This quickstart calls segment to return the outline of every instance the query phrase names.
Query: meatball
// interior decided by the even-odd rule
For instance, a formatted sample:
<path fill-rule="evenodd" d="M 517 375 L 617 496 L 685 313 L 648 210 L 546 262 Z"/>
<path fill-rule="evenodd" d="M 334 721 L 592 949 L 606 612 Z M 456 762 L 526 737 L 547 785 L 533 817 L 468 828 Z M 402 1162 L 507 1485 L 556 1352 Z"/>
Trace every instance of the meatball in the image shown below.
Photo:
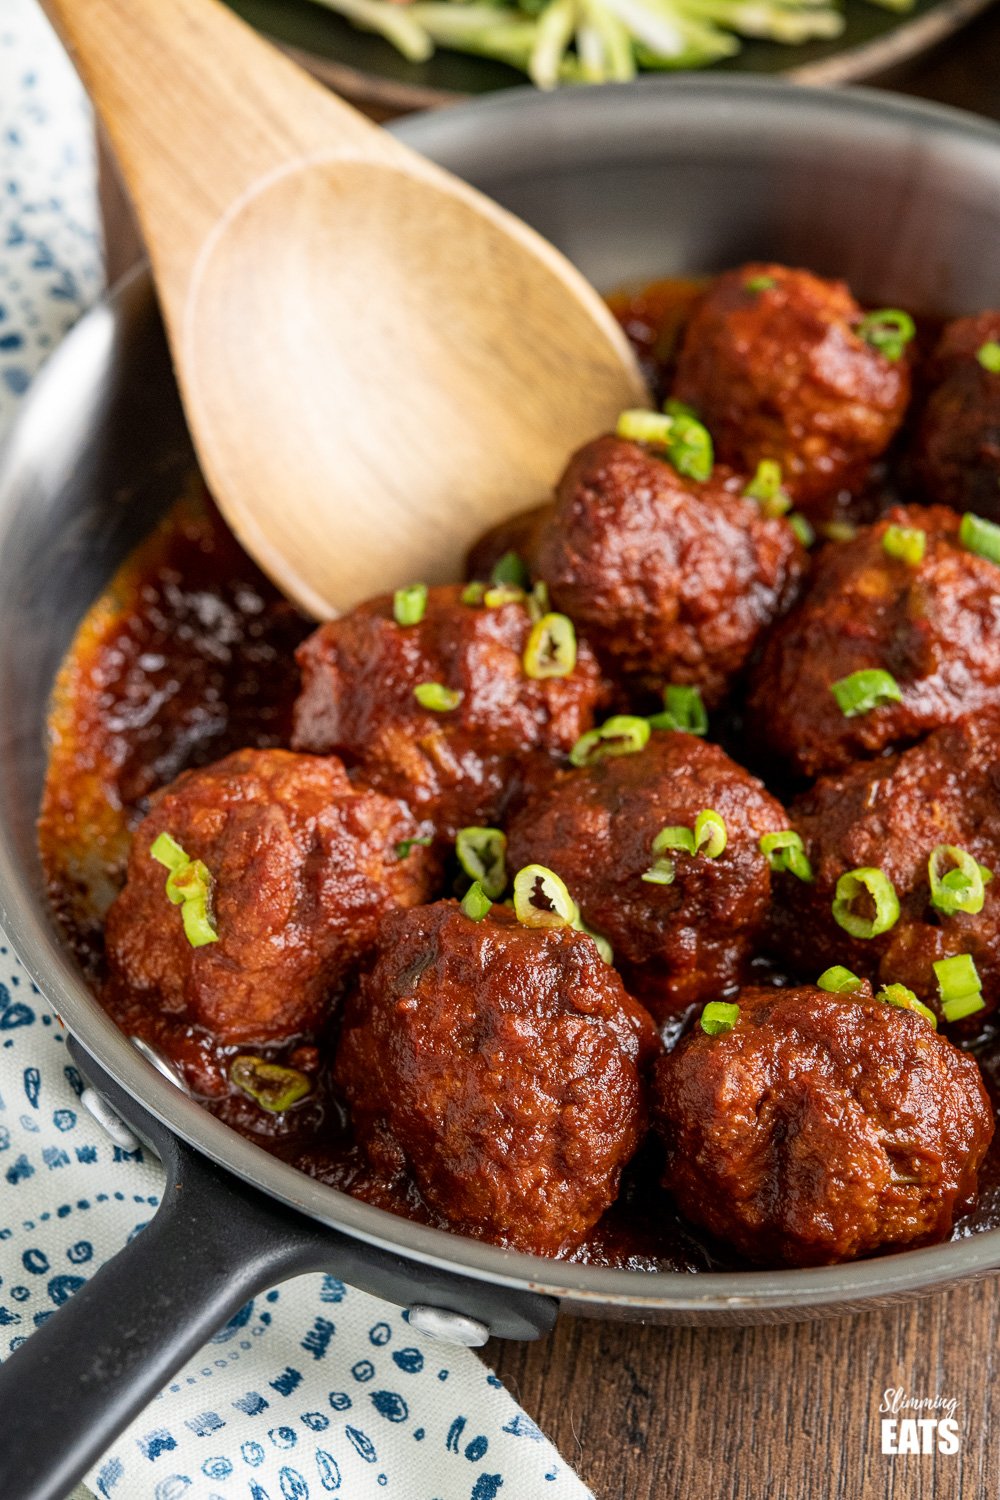
<path fill-rule="evenodd" d="M 770 897 L 770 869 L 760 849 L 761 835 L 788 827 L 788 816 L 757 780 L 730 759 L 719 747 L 684 733 L 657 733 L 640 753 L 601 760 L 583 768 L 558 771 L 529 794 L 508 826 L 508 863 L 513 870 L 535 862 L 554 870 L 567 885 L 587 924 L 610 941 L 628 984 L 658 1016 L 738 985 L 764 925 Z M 668 884 L 643 879 L 657 860 L 653 842 L 664 828 L 693 829 L 699 814 L 708 808 L 721 816 L 726 830 L 725 849 L 715 858 L 676 850 L 668 853 L 674 875 Z"/>
<path fill-rule="evenodd" d="M 319 628 L 297 651 L 304 686 L 295 706 L 294 748 L 321 753 L 336 752 L 360 769 L 368 784 L 406 800 L 422 818 L 431 818 L 442 835 L 451 836 L 462 826 L 494 821 L 500 814 L 521 764 L 535 752 L 565 753 L 593 723 L 596 706 L 604 703 L 605 689 L 594 658 L 584 641 L 577 642 L 575 667 L 565 676 L 530 677 L 523 661 L 534 624 L 522 598 L 495 607 L 463 601 L 462 585 L 430 588 L 421 620 L 404 626 L 394 620 L 392 595 L 378 598 Z"/>
<path fill-rule="evenodd" d="M 335 1066 L 335 1079 L 349 1103 L 357 1135 L 373 1163 L 387 1178 L 410 1170 L 428 1204 L 464 1233 L 534 1253 L 554 1255 L 574 1247 L 616 1196 L 621 1171 L 645 1131 L 644 1092 L 639 1069 L 656 1043 L 650 1017 L 628 996 L 616 972 L 603 962 L 592 939 L 570 929 L 523 928 L 508 909 L 495 905 L 485 920 L 474 921 L 452 900 L 404 913 L 392 913 L 382 924 L 377 958 L 348 1011 Z"/>
<path fill-rule="evenodd" d="M 905 743 L 1000 700 L 1000 567 L 960 546 L 958 515 L 943 507 L 897 507 L 848 542 L 828 545 L 818 554 L 808 594 L 769 639 L 753 683 L 748 706 L 747 730 L 792 769 L 810 777 Z M 830 690 L 834 684 L 865 669 L 881 669 L 895 680 L 901 701 L 883 701 L 862 712 L 846 715 Z M 887 552 L 884 539 L 890 526 L 923 531 L 926 540 L 923 558 L 916 566 Z"/>
<path fill-rule="evenodd" d="M 765 629 L 791 602 L 806 565 L 806 555 L 786 520 L 765 518 L 756 502 L 739 497 L 737 481 L 718 470 L 705 483 L 689 479 L 644 445 L 606 435 L 585 446 L 572 459 L 558 486 L 555 509 L 537 534 L 532 566 L 548 587 L 554 605 L 576 621 L 610 673 L 634 689 L 656 691 L 667 681 L 698 685 L 708 705 L 717 704 L 746 662 Z"/>
<path fill-rule="evenodd" d="M 918 472 L 931 500 L 962 510 L 968 509 L 995 520 L 1000 519 L 1000 368 L 989 360 L 989 345 L 995 345 L 1000 353 L 1000 311 L 992 311 L 954 321 L 945 327 L 931 365 L 931 386 L 920 417 L 914 447 Z M 978 356 L 986 348 L 985 361 Z"/>
<path fill-rule="evenodd" d="M 929 1007 L 937 1004 L 938 987 L 932 963 L 948 956 L 969 952 L 977 967 L 989 1009 L 1000 1003 L 1000 956 L 995 939 L 1000 923 L 1000 879 L 982 882 L 980 911 L 940 910 L 933 903 L 928 859 L 943 846 L 961 851 L 1000 876 L 1000 709 L 941 729 L 900 754 L 854 765 L 843 772 L 821 779 L 792 805 L 790 816 L 812 866 L 813 881 L 805 884 L 786 872 L 776 877 L 771 933 L 772 947 L 801 974 L 812 979 L 828 965 L 841 964 L 871 981 L 906 984 Z M 859 869 L 879 869 L 892 884 L 901 911 L 889 929 L 870 938 L 852 937 L 832 916 L 837 883 L 846 872 Z M 938 878 L 956 867 L 954 855 L 938 855 L 934 866 Z M 863 918 L 874 915 L 867 898 L 860 893 L 851 907 Z"/>
<path fill-rule="evenodd" d="M 882 454 L 901 424 L 909 398 L 910 379 L 907 359 L 890 360 L 855 331 L 865 314 L 844 284 L 779 265 L 754 263 L 723 273 L 711 283 L 687 324 L 674 381 L 674 396 L 694 407 L 711 432 L 720 461 L 751 474 L 762 459 L 780 463 L 786 489 L 802 510 L 822 520 L 839 491 L 862 487 L 871 462 Z"/>
<path fill-rule="evenodd" d="M 516 514 L 496 524 L 481 535 L 469 550 L 466 561 L 466 570 L 470 579 L 491 579 L 495 566 L 512 551 L 528 571 L 534 554 L 536 539 L 540 527 L 548 520 L 553 507 L 551 501 Z"/>
<path fill-rule="evenodd" d="M 351 782 L 338 759 L 303 756 L 279 750 L 243 750 L 207 767 L 184 773 L 160 793 L 133 837 L 126 884 L 109 911 L 104 935 L 111 980 L 147 997 L 151 1009 L 208 1029 L 225 1043 L 271 1042 L 314 1031 L 324 1019 L 332 991 L 372 945 L 379 918 L 389 910 L 429 899 L 436 871 L 432 851 L 417 844 L 404 857 L 398 845 L 421 834 L 415 818 L 404 804 Z M 181 912 L 164 891 L 168 872 L 150 850 L 163 833 L 209 870 L 216 940 L 194 948 L 187 939 Z"/>
<path fill-rule="evenodd" d="M 748 988 L 739 995 L 740 1016 L 732 1030 L 713 1036 L 696 1029 L 656 1065 L 653 1086 L 654 1120 L 666 1145 L 664 1184 L 674 1195 L 681 1212 L 755 1262 L 816 1266 L 948 1237 L 955 1218 L 975 1197 L 978 1171 L 993 1133 L 992 1113 L 976 1062 L 935 1031 L 921 1015 L 860 995 L 844 996 L 805 987 L 791 990 Z"/>

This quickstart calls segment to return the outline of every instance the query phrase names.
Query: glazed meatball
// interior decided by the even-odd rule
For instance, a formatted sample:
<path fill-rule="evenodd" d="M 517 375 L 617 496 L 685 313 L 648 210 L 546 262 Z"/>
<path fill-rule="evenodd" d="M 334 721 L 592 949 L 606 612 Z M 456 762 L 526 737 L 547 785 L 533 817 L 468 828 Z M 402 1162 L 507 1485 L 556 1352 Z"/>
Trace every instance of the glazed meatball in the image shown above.
<path fill-rule="evenodd" d="M 523 600 L 494 606 L 464 602 L 462 585 L 430 588 L 423 617 L 414 625 L 399 625 L 394 618 L 392 595 L 378 598 L 319 628 L 297 651 L 304 686 L 295 707 L 294 748 L 322 753 L 335 751 L 360 769 L 368 784 L 406 800 L 422 818 L 432 819 L 441 834 L 451 836 L 462 826 L 494 821 L 501 812 L 521 763 L 535 752 L 565 753 L 590 726 L 605 691 L 594 657 L 584 642 L 577 642 L 576 664 L 567 676 L 528 676 L 524 658 L 534 624 Z M 418 700 L 430 692 L 430 705 Z"/>
<path fill-rule="evenodd" d="M 687 323 L 674 383 L 674 396 L 693 407 L 712 434 L 719 460 L 751 475 L 762 459 L 780 463 L 785 487 L 801 509 L 823 520 L 827 503 L 843 490 L 855 490 L 863 484 L 872 461 L 882 454 L 902 422 L 911 389 L 907 358 L 892 360 L 866 342 L 856 331 L 864 315 L 845 284 L 779 265 L 754 263 L 723 273 L 712 282 Z"/>
<path fill-rule="evenodd" d="M 541 527 L 548 521 L 552 511 L 552 501 L 508 517 L 483 533 L 469 550 L 466 561 L 466 570 L 469 578 L 484 580 L 491 578 L 495 566 L 510 553 L 514 553 L 529 573 L 534 554 L 537 536 Z"/>
<path fill-rule="evenodd" d="M 610 673 L 632 689 L 656 692 L 666 681 L 698 685 L 708 705 L 718 704 L 768 626 L 790 604 L 806 565 L 805 552 L 785 520 L 765 518 L 756 502 L 739 497 L 740 483 L 717 469 L 708 482 L 690 480 L 644 445 L 606 435 L 585 446 L 572 459 L 558 487 L 555 509 L 538 533 L 533 560 L 535 572 L 547 584 L 554 606 L 576 621 Z"/>
<path fill-rule="evenodd" d="M 484 920 L 474 921 L 452 900 L 385 918 L 376 961 L 349 1009 L 335 1066 L 335 1079 L 349 1102 L 356 1131 L 374 1165 L 388 1178 L 409 1170 L 428 1204 L 461 1232 L 523 1250 L 552 1256 L 576 1245 L 616 1196 L 620 1173 L 643 1135 L 645 1116 L 640 1067 L 656 1043 L 650 1018 L 627 994 L 616 972 L 602 961 L 593 940 L 571 929 L 523 928 L 508 909 L 496 905 Z"/>
<path fill-rule="evenodd" d="M 1000 958 L 995 937 L 1000 925 L 1000 880 L 982 880 L 980 911 L 942 910 L 933 903 L 929 859 L 936 849 L 959 849 L 1000 877 L 1000 709 L 940 729 L 909 750 L 821 779 L 791 806 L 791 822 L 802 838 L 814 878 L 807 884 L 784 872 L 775 878 L 771 946 L 804 977 L 814 978 L 827 966 L 838 963 L 873 981 L 906 984 L 926 1005 L 937 1006 L 938 990 L 932 963 L 959 953 L 972 954 L 990 1010 L 1000 1002 Z M 853 937 L 832 915 L 837 883 L 844 874 L 857 869 L 879 869 L 892 884 L 901 912 L 888 930 L 867 938 Z M 864 920 L 872 921 L 875 908 L 860 890 L 850 907 Z M 956 867 L 956 856 L 940 854 L 934 861 L 938 880 Z"/>
<path fill-rule="evenodd" d="M 931 385 L 916 432 L 915 453 L 918 471 L 931 500 L 962 510 L 968 509 L 995 520 L 1000 519 L 1000 369 L 989 354 L 992 345 L 1000 358 L 1000 311 L 992 311 L 954 321 L 945 327 L 931 365 Z"/>
<path fill-rule="evenodd" d="M 912 741 L 941 726 L 1000 701 L 1000 567 L 961 547 L 958 515 L 944 507 L 895 507 L 878 523 L 860 530 L 852 541 L 827 545 L 816 559 L 811 585 L 803 601 L 770 636 L 751 689 L 746 730 L 794 770 L 810 777 Z M 846 716 L 831 691 L 832 685 L 865 669 L 881 669 L 895 679 L 902 701 L 883 701 L 865 711 Z M 890 526 L 923 531 L 926 540 L 923 558 L 916 566 L 886 551 L 886 534 Z"/>
<path fill-rule="evenodd" d="M 243 750 L 207 767 L 184 773 L 156 796 L 152 810 L 133 835 L 126 885 L 110 909 L 106 925 L 106 952 L 112 980 L 147 998 L 151 1009 L 208 1029 L 225 1043 L 277 1041 L 316 1030 L 324 1018 L 332 992 L 372 945 L 379 919 L 386 911 L 430 898 L 435 871 L 432 851 L 416 845 L 402 858 L 397 846 L 421 832 L 412 814 L 403 803 L 352 783 L 338 759 L 303 756 L 279 750 Z M 186 936 L 181 912 L 164 891 L 168 871 L 150 852 L 161 834 L 168 834 L 185 854 L 204 863 L 211 878 L 211 904 L 218 940 L 193 948 Z"/>
<path fill-rule="evenodd" d="M 513 871 L 533 862 L 550 868 L 563 879 L 590 927 L 609 939 L 629 986 L 658 1017 L 738 985 L 764 924 L 770 896 L 770 869 L 760 849 L 760 835 L 789 827 L 786 812 L 755 778 L 732 761 L 720 748 L 688 734 L 656 732 L 642 752 L 601 760 L 588 767 L 558 771 L 528 796 L 509 825 L 508 865 Z M 663 828 L 694 828 L 699 813 L 708 808 L 720 815 L 726 827 L 726 847 L 717 857 L 673 851 L 669 855 L 675 873 L 667 885 L 643 879 L 657 860 L 652 845 Z"/>
<path fill-rule="evenodd" d="M 666 1145 L 665 1186 L 672 1192 L 682 1213 L 757 1263 L 819 1265 L 947 1238 L 955 1219 L 976 1195 L 977 1173 L 993 1133 L 992 1111 L 975 1061 L 934 1030 L 918 1013 L 873 1000 L 870 993 L 845 997 L 808 987 L 790 990 L 746 989 L 739 996 L 739 1018 L 731 1031 L 711 1036 L 697 1028 L 656 1065 L 653 1088 L 654 1119 Z"/>

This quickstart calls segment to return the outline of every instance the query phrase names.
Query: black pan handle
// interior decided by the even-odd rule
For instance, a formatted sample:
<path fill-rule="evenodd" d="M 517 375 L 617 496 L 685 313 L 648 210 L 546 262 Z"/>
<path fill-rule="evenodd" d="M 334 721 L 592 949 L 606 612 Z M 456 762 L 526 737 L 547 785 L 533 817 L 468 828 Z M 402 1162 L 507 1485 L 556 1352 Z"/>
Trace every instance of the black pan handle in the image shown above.
<path fill-rule="evenodd" d="M 167 1174 L 163 1200 L 151 1223 L 31 1336 L 0 1368 L 0 1404 L 4 1433 L 0 1448 L 0 1497 L 4 1500 L 63 1500 L 112 1442 L 182 1366 L 246 1301 L 275 1283 L 310 1271 L 330 1271 L 345 1281 L 404 1305 L 415 1301 L 477 1318 L 499 1337 L 535 1338 L 552 1328 L 558 1306 L 551 1299 L 442 1272 L 354 1240 L 270 1199 L 185 1145 L 137 1105 L 86 1055 L 75 1049 L 82 1071 L 161 1157 Z"/>

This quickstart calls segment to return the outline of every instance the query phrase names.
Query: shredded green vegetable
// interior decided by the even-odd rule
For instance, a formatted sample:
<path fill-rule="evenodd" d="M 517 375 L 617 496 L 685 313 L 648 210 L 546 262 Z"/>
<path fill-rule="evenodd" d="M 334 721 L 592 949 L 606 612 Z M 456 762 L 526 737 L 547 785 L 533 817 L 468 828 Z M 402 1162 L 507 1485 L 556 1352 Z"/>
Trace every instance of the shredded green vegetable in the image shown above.
<path fill-rule="evenodd" d="M 839 0 L 515 0 L 330 0 L 313 0 L 359 27 L 382 35 L 410 61 L 423 62 L 439 47 L 497 59 L 525 72 L 540 89 L 551 89 L 561 85 L 629 80 L 639 71 L 703 67 L 740 51 L 740 37 L 761 38 L 790 45 L 839 37 L 845 24 Z M 882 8 L 900 12 L 912 10 L 915 0 L 870 0 Z"/>

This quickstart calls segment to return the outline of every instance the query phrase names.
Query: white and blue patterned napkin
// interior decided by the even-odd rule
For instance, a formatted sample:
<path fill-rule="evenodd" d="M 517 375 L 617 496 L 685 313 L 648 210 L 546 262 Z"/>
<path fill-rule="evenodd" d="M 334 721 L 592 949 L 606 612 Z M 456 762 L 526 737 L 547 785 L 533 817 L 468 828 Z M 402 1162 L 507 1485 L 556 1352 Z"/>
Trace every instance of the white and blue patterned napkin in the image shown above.
<path fill-rule="evenodd" d="M 472 1352 L 426 1341 L 411 1330 L 399 1309 L 327 1277 L 309 1276 L 282 1285 L 249 1303 L 154 1401 L 87 1478 L 88 1492 L 113 1500 L 351 1500 L 584 1500 L 590 1494 L 504 1388 Z M 27 977 L 0 931 L 0 1360 L 6 1357 L 149 1221 L 158 1204 L 163 1178 L 158 1162 L 116 1147 L 78 1102 L 82 1084 L 67 1055 L 63 1026 Z M 33 0 L 0 0 L 0 433 L 43 358 L 103 285 L 89 116 L 74 75 Z"/>

